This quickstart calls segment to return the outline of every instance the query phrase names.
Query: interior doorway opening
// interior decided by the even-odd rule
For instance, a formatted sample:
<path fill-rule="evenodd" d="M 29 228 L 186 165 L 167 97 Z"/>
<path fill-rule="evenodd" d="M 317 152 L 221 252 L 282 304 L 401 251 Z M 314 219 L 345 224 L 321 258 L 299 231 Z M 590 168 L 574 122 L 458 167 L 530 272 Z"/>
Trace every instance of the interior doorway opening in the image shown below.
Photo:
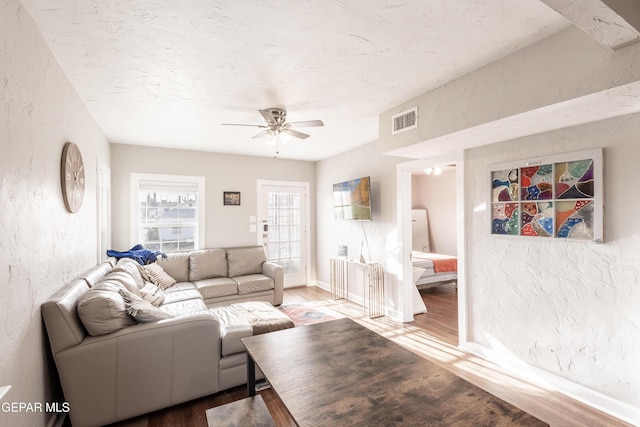
<path fill-rule="evenodd" d="M 455 233 L 455 241 L 429 235 L 428 242 L 429 251 L 443 252 L 457 258 L 457 274 L 458 340 L 460 345 L 467 341 L 467 312 L 465 270 L 465 255 L 466 251 L 464 209 L 464 167 L 462 153 L 453 153 L 449 155 L 411 161 L 397 165 L 398 213 L 398 227 L 402 242 L 401 256 L 402 270 L 401 280 L 403 293 L 401 302 L 403 321 L 408 322 L 414 319 L 414 314 L 418 313 L 416 298 L 421 298 L 415 284 L 417 277 L 412 260 L 413 242 L 413 209 L 426 201 L 414 203 L 414 183 L 418 180 L 413 176 L 424 175 L 430 170 L 432 175 L 437 167 L 441 172 L 446 169 L 450 169 L 448 180 L 452 181 L 448 187 L 448 212 L 439 212 L 438 215 L 448 215 L 448 222 L 438 224 L 443 230 L 438 229 L 438 233 L 446 233 L 446 229 L 453 229 Z M 431 209 L 435 206 L 430 201 Z M 426 211 L 430 206 L 425 206 Z M 435 227 L 431 226 L 431 232 Z M 435 216 L 436 212 L 431 215 Z"/>

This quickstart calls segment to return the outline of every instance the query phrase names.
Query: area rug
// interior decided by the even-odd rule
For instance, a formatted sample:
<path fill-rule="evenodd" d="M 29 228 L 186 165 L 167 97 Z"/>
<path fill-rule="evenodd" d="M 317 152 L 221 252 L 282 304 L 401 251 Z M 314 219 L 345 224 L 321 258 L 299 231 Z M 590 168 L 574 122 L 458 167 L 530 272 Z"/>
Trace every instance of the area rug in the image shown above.
<path fill-rule="evenodd" d="M 280 307 L 281 310 L 294 322 L 295 326 L 299 326 L 315 324 L 337 319 L 344 318 L 345 316 L 317 302 L 308 302 L 310 303 L 292 304 Z"/>

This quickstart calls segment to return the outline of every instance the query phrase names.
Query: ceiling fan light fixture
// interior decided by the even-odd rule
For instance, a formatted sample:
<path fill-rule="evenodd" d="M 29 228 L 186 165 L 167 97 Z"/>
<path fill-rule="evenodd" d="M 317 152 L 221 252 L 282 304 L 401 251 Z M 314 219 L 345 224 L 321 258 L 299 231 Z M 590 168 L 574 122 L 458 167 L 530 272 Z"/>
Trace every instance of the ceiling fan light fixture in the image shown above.
<path fill-rule="evenodd" d="M 292 127 L 315 127 L 324 126 L 323 120 L 316 120 L 302 121 L 287 123 L 286 118 L 287 113 L 285 109 L 275 107 L 263 110 L 258 110 L 265 120 L 266 124 L 262 125 L 258 125 L 231 123 L 224 123 L 221 125 L 240 126 L 245 126 L 258 127 L 264 130 L 253 136 L 252 139 L 262 139 L 268 145 L 276 147 L 276 155 L 278 154 L 278 145 L 285 145 L 294 138 L 303 140 L 310 137 L 310 135 L 294 129 Z"/>
<path fill-rule="evenodd" d="M 266 144 L 272 146 L 276 144 L 276 137 L 275 133 L 271 130 L 267 130 L 262 133 L 258 139 L 262 139 Z"/>
<path fill-rule="evenodd" d="M 279 140 L 278 142 L 281 142 L 282 144 L 286 144 L 291 141 L 292 136 L 285 132 L 278 131 L 275 137 L 275 138 Z"/>

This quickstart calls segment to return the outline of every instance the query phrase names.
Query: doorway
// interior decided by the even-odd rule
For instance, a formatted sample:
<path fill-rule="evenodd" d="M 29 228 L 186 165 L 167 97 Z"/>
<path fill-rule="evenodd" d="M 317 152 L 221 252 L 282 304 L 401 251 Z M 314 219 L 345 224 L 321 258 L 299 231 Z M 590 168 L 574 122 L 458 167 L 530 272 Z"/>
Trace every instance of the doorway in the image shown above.
<path fill-rule="evenodd" d="M 465 260 L 466 249 L 465 228 L 464 171 L 463 152 L 431 158 L 416 160 L 403 163 L 397 165 L 397 196 L 398 200 L 397 211 L 397 224 L 401 239 L 401 261 L 402 271 L 398 278 L 402 283 L 401 311 L 404 322 L 409 322 L 413 320 L 415 286 L 413 282 L 413 266 L 411 261 L 412 221 L 412 174 L 418 171 L 448 165 L 455 166 L 456 220 L 456 246 L 458 270 L 457 274 L 458 286 L 458 336 L 460 345 L 467 343 L 467 315 L 468 305 L 466 299 Z"/>
<path fill-rule="evenodd" d="M 302 182 L 285 182 L 265 181 L 259 180 L 258 185 L 258 244 L 264 245 L 268 260 L 282 266 L 284 271 L 284 288 L 306 286 L 308 282 L 309 246 L 307 235 L 309 220 L 309 184 Z"/>

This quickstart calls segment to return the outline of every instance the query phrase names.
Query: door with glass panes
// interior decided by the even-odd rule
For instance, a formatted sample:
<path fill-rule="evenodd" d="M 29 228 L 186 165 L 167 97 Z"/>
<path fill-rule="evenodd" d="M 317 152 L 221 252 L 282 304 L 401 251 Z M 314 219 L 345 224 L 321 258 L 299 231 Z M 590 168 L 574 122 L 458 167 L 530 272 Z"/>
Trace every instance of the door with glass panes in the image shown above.
<path fill-rule="evenodd" d="M 269 261 L 276 263 L 282 266 L 284 270 L 284 286 L 289 287 L 305 285 L 307 280 L 306 249 L 306 208 L 306 201 L 307 185 L 271 185 L 262 183 L 259 192 L 261 198 L 260 217 L 260 223 L 258 228 L 259 240 L 265 247 Z"/>

